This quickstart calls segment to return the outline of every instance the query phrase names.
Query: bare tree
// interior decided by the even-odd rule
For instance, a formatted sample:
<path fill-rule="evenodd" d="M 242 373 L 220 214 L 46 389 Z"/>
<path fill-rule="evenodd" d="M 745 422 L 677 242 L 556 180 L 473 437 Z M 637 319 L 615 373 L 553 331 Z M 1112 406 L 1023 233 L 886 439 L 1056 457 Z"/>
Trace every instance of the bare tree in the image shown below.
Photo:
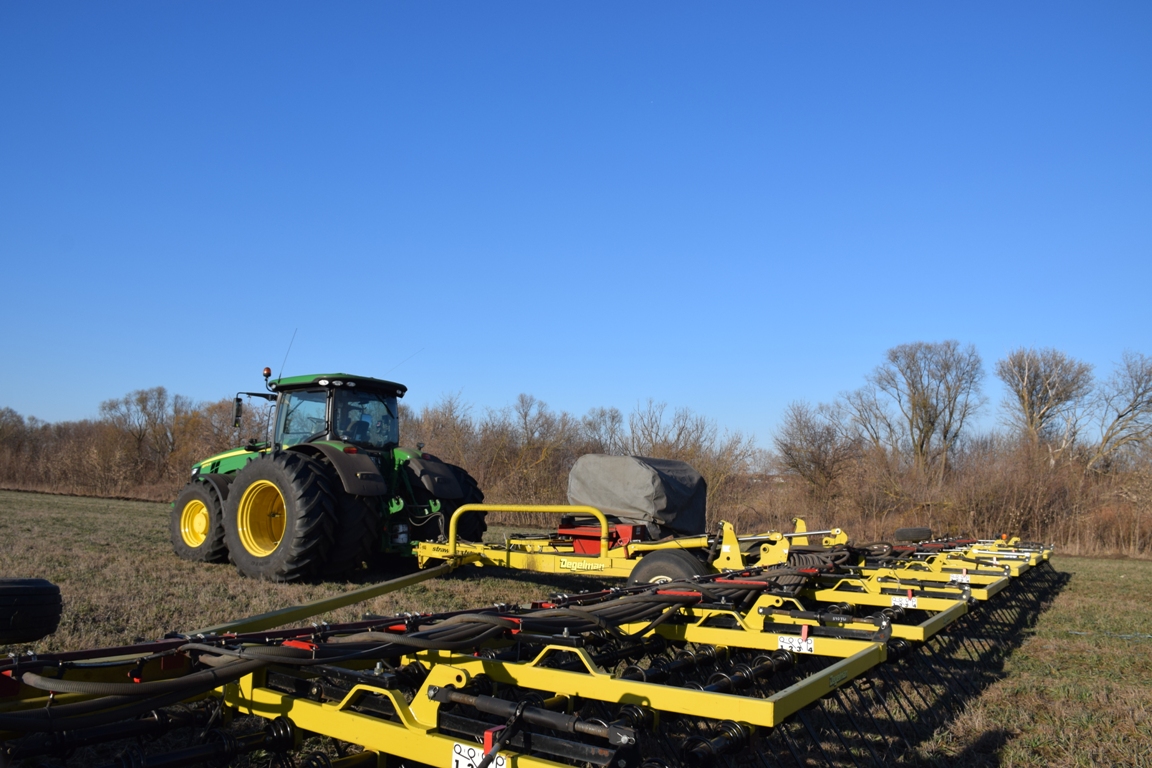
<path fill-rule="evenodd" d="M 940 343 L 915 342 L 894 347 L 887 352 L 885 362 L 870 376 L 870 382 L 895 405 L 900 415 L 902 438 L 906 438 L 914 464 L 920 471 L 926 471 L 931 464 L 937 463 L 942 477 L 946 469 L 949 456 L 962 433 L 964 425 L 983 403 L 980 387 L 983 376 L 981 360 L 973 345 L 961 346 L 958 341 L 949 340 Z"/>
<path fill-rule="evenodd" d="M 753 439 L 738 432 L 720 432 L 713 420 L 684 408 L 677 409 L 671 418 L 666 418 L 667 405 L 650 399 L 644 404 L 640 405 L 628 416 L 629 432 L 625 450 L 629 454 L 684 461 L 697 469 L 708 482 L 708 499 L 713 500 L 724 494 L 727 485 L 734 476 L 748 472 L 753 463 L 759 456 Z"/>
<path fill-rule="evenodd" d="M 141 467 L 150 465 L 155 479 L 164 476 L 171 468 L 170 459 L 179 447 L 182 430 L 178 428 L 182 421 L 186 420 L 195 407 L 189 399 L 179 395 L 170 398 L 165 387 L 154 387 L 135 391 L 121 398 L 108 400 L 101 404 L 100 409 L 103 420 L 130 436 L 134 444 L 137 458 Z"/>
<path fill-rule="evenodd" d="M 1021 347 L 1012 351 L 996 364 L 996 373 L 1010 391 L 1003 404 L 1008 423 L 1035 444 L 1046 443 L 1054 455 L 1066 450 L 1076 438 L 1085 405 L 1093 386 L 1092 366 L 1051 348 L 1038 349 Z"/>
<path fill-rule="evenodd" d="M 623 454 L 626 449 L 627 437 L 623 416 L 617 408 L 613 407 L 608 408 L 601 407 L 591 409 L 581 420 L 585 440 L 588 444 L 588 449 L 593 452 L 608 454 Z"/>
<path fill-rule="evenodd" d="M 1123 452 L 1139 447 L 1152 436 L 1152 358 L 1136 352 L 1125 352 L 1113 375 L 1100 389 L 1094 407 L 1100 426 L 1100 438 L 1091 453 L 1087 466 L 1091 469 L 1108 468 Z"/>
<path fill-rule="evenodd" d="M 901 450 L 901 430 L 897 427 L 896 419 L 879 389 L 870 382 L 860 388 L 842 395 L 835 408 L 848 414 L 844 420 L 850 425 L 859 440 L 881 451 L 898 455 Z"/>
<path fill-rule="evenodd" d="M 781 427 L 773 441 L 784 467 L 800 476 L 819 492 L 827 492 L 840 476 L 846 466 L 858 452 L 856 442 L 847 436 L 844 428 L 836 417 L 832 408 L 822 405 L 815 408 L 803 401 L 794 401 L 786 407 Z"/>
<path fill-rule="evenodd" d="M 21 447 L 27 430 L 24 417 L 11 408 L 3 406 L 0 410 L 0 445 L 15 451 Z"/>

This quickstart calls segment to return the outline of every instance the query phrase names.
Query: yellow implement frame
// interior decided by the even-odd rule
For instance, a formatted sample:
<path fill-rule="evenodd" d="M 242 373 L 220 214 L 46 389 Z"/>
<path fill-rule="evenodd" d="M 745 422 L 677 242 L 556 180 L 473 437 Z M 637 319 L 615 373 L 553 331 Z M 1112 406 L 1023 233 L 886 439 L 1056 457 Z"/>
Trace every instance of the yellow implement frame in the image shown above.
<path fill-rule="evenodd" d="M 418 542 L 416 552 L 420 568 L 445 560 L 459 562 L 459 558 L 466 557 L 476 566 L 497 566 L 548 573 L 581 573 L 626 579 L 643 557 L 653 552 L 672 550 L 706 550 L 717 543 L 716 555 L 710 567 L 713 572 L 786 563 L 791 544 L 807 545 L 809 538 L 819 536 L 824 547 L 847 543 L 847 535 L 840 529 L 808 532 L 802 519 L 795 519 L 796 531 L 791 534 L 768 532 L 744 536 L 737 535 L 731 523 L 721 522 L 720 542 L 708 535 L 687 536 L 658 541 L 633 542 L 617 547 L 609 548 L 609 524 L 604 513 L 594 507 L 575 505 L 506 505 L 470 504 L 459 507 L 451 516 L 447 542 Z M 594 555 L 576 554 L 573 542 L 550 535 L 508 537 L 501 545 L 459 541 L 457 533 L 460 515 L 475 511 L 492 512 L 509 512 L 546 515 L 584 515 L 594 517 L 600 526 L 599 553 Z"/>
<path fill-rule="evenodd" d="M 432 697 L 435 688 L 462 688 L 481 674 L 498 683 L 551 692 L 555 695 L 601 701 L 610 704 L 632 704 L 665 712 L 717 720 L 726 719 L 757 727 L 771 728 L 780 725 L 786 718 L 887 659 L 887 651 L 883 643 L 856 643 L 856 651 L 768 698 L 758 698 L 617 678 L 597 666 L 585 650 L 547 645 L 531 663 L 511 663 L 435 651 L 414 653 L 413 658 L 431 669 L 429 674 L 409 705 L 398 691 L 363 684 L 355 686 L 341 702 L 318 703 L 265 688 L 260 672 L 224 687 L 225 703 L 244 713 L 271 719 L 283 715 L 290 717 L 299 727 L 399 757 L 434 764 L 451 765 L 452 744 L 459 739 L 436 732 L 439 705 Z M 397 714 L 396 722 L 361 716 L 349 711 L 365 693 L 387 696 Z M 547 667 L 540 663 L 553 652 L 570 653 L 582 662 L 583 670 L 573 671 Z M 518 766 L 554 766 L 554 762 L 517 754 Z"/>

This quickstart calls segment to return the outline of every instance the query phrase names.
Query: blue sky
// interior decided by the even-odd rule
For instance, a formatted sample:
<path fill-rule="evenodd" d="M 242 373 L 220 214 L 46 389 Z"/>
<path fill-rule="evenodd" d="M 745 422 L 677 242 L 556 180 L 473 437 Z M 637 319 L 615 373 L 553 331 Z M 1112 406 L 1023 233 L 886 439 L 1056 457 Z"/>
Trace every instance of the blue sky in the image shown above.
<path fill-rule="evenodd" d="M 155 384 L 201 400 L 259 386 L 260 367 L 279 369 L 295 329 L 285 373 L 341 370 L 403 381 L 415 407 L 455 392 L 478 411 L 509 404 L 524 391 L 573 414 L 612 404 L 626 411 L 648 397 L 694 410 L 767 443 L 784 406 L 793 399 L 826 400 L 857 386 L 893 344 L 954 338 L 975 344 L 984 358 L 990 399 L 999 399 L 992 364 L 1016 345 L 1054 346 L 1107 371 L 1125 348 L 1152 354 L 1148 295 L 1152 238 L 1152 4 L 1134 3 L 97 3 L 0 3 L 0 250 L 5 330 L 0 336 L 0 404 L 51 421 L 94 416 L 101 400 Z"/>

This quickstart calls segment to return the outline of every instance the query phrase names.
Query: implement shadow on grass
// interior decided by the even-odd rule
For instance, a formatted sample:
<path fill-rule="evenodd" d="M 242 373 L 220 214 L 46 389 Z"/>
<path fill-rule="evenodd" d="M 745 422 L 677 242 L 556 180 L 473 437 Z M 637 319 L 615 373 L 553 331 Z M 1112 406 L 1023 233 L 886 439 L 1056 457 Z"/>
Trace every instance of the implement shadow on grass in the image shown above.
<path fill-rule="evenodd" d="M 1001 765 L 1000 752 L 1013 736 L 1009 731 L 1002 729 L 991 729 L 983 733 L 959 754 L 935 761 L 939 764 L 943 764 L 976 768 L 997 768 Z"/>
<path fill-rule="evenodd" d="M 970 742 L 959 755 L 932 751 L 931 740 L 951 728 L 968 705 L 981 696 L 990 685 L 1006 677 L 1005 662 L 1031 634 L 1039 618 L 1071 578 L 1046 562 L 1017 579 L 994 599 L 974 606 L 969 613 L 925 643 L 919 645 L 895 639 L 888 643 L 888 660 L 847 683 L 763 736 L 754 736 L 751 752 L 756 759 L 740 766 L 916 766 L 1000 766 L 1000 753 L 1013 736 L 1003 729 L 989 729 Z"/>

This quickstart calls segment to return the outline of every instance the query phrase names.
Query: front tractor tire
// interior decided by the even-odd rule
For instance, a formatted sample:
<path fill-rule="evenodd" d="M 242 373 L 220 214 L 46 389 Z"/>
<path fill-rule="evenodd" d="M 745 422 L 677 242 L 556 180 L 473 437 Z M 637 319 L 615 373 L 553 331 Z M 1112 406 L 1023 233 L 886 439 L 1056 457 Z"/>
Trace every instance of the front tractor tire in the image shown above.
<path fill-rule="evenodd" d="M 205 480 L 194 480 L 185 487 L 175 500 L 170 515 L 170 536 L 175 554 L 183 559 L 195 562 L 223 562 L 227 560 L 227 548 L 225 542 L 223 500 L 217 485 Z M 220 483 L 223 488 L 227 488 L 227 483 Z"/>
<path fill-rule="evenodd" d="M 229 492 L 224 519 L 225 540 L 230 558 L 242 575 L 255 579 L 286 582 L 310 579 L 320 574 L 332 546 L 336 523 L 336 502 L 331 480 L 322 464 L 297 453 L 282 452 L 264 456 L 251 462 L 238 473 Z"/>

